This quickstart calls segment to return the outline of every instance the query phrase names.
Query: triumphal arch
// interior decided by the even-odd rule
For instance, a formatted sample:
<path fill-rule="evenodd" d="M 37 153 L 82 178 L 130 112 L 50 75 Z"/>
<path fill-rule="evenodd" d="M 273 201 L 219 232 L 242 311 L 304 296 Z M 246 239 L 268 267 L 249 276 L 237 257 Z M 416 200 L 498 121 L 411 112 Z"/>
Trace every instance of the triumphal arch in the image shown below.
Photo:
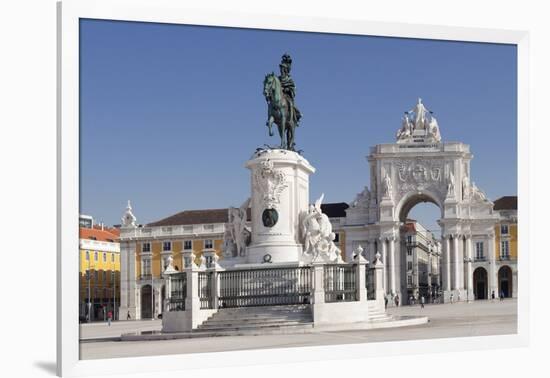
<path fill-rule="evenodd" d="M 441 251 L 440 278 L 443 300 L 473 300 L 473 256 L 476 243 L 480 242 L 487 247 L 486 255 L 490 260 L 495 258 L 495 226 L 499 215 L 493 212 L 493 204 L 472 180 L 470 166 L 473 156 L 467 144 L 442 140 L 437 120 L 419 98 L 417 104 L 403 116 L 401 128 L 397 131 L 395 143 L 377 145 L 371 148 L 368 157 L 370 168 L 370 185 L 357 195 L 347 212 L 344 228 L 346 232 L 346 251 L 353 251 L 359 244 L 364 248 L 370 261 L 379 253 L 385 265 L 385 289 L 387 294 L 405 297 L 406 273 L 404 244 L 400 236 L 400 231 L 410 210 L 420 202 L 432 202 L 442 211 L 438 222 L 441 228 Z M 497 290 L 496 273 L 490 271 L 489 292 Z M 495 269 L 495 264 L 489 261 L 489 270 Z"/>

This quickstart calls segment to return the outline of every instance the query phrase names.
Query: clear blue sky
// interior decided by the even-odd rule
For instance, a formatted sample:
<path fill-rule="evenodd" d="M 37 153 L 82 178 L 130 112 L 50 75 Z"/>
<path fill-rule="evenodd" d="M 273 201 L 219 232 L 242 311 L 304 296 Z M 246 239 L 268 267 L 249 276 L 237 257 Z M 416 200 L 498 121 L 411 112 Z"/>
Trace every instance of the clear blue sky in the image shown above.
<path fill-rule="evenodd" d="M 258 146 L 279 144 L 278 136 L 269 137 L 265 126 L 266 106 L 262 91 L 264 74 L 277 70 L 281 55 L 287 51 L 293 58 L 292 74 L 297 86 L 296 102 L 304 115 L 297 133 L 297 147 L 318 170 L 310 179 L 310 195 L 312 199 L 325 192 L 325 202 L 349 202 L 370 182 L 367 158 L 369 147 L 381 143 L 393 143 L 403 111 L 411 109 L 419 96 L 438 118 L 443 141 L 460 141 L 472 145 L 472 179 L 492 199 L 517 193 L 517 63 L 516 46 L 507 45 L 222 28 L 111 21 L 83 20 L 81 24 L 80 99 L 80 188 L 81 212 L 109 224 L 118 224 L 127 200 L 131 200 L 139 223 L 148 223 L 187 209 L 221 208 L 242 203 L 249 195 L 249 171 L 242 166 Z M 424 206 L 411 212 L 432 229 L 439 214 L 435 206 Z"/>

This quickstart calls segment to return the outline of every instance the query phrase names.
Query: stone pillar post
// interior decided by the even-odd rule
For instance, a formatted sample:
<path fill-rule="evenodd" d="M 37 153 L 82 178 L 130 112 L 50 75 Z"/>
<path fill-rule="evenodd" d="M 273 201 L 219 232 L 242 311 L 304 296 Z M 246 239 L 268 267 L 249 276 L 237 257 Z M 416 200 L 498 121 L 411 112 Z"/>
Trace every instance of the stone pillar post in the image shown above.
<path fill-rule="evenodd" d="M 441 271 L 442 279 L 442 287 L 444 294 L 444 301 L 447 302 L 450 295 L 451 285 L 451 278 L 450 255 L 450 235 L 443 235 L 443 250 Z"/>
<path fill-rule="evenodd" d="M 495 297 L 499 297 L 498 288 L 498 279 L 496 269 L 496 252 L 495 237 L 494 232 L 488 235 L 488 248 L 489 270 L 488 278 L 489 284 L 489 298 L 492 298 L 492 293 L 494 290 Z"/>
<path fill-rule="evenodd" d="M 381 245 L 381 255 L 382 261 L 384 265 L 383 276 L 384 287 L 384 291 L 387 293 L 389 292 L 388 277 L 389 276 L 388 271 L 388 265 L 386 247 L 386 242 L 385 238 L 380 237 L 379 242 Z"/>
<path fill-rule="evenodd" d="M 466 245 L 466 280 L 465 278 L 466 286 L 466 297 L 468 301 L 474 300 L 473 285 L 473 271 L 472 264 L 473 260 L 472 249 L 472 241 L 471 234 L 468 234 L 465 241 Z"/>
<path fill-rule="evenodd" d="M 313 291 L 311 300 L 312 304 L 312 313 L 314 325 L 316 323 L 322 322 L 323 309 L 325 302 L 324 279 L 324 264 L 317 262 L 312 263 L 313 277 Z"/>
<path fill-rule="evenodd" d="M 397 294 L 396 287 L 396 268 L 395 245 L 395 238 L 393 237 L 388 239 L 389 241 L 389 276 L 390 281 L 389 288 L 391 292 Z"/>
<path fill-rule="evenodd" d="M 459 249 L 459 235 L 455 234 L 453 237 L 453 276 L 453 283 L 452 288 L 457 291 L 461 290 L 460 289 L 460 272 Z"/>
<path fill-rule="evenodd" d="M 368 262 L 363 256 L 362 253 L 363 249 L 359 246 L 358 251 L 352 263 L 355 265 L 356 271 L 356 301 L 367 301 L 366 275 L 366 271 Z"/>
<path fill-rule="evenodd" d="M 220 280 L 218 272 L 224 271 L 224 269 L 218 264 L 219 258 L 215 251 L 209 251 L 205 253 L 206 263 L 206 267 L 207 271 L 212 272 L 212 293 L 213 309 L 219 309 L 220 284 Z"/>
<path fill-rule="evenodd" d="M 187 276 L 187 288 L 185 304 L 185 311 L 188 315 L 186 318 L 186 324 L 185 328 L 188 330 L 192 330 L 198 318 L 200 309 L 200 300 L 198 290 L 199 284 L 198 279 L 198 275 L 200 270 L 198 266 L 193 262 L 185 268 L 185 272 Z M 194 254 L 190 253 L 192 254 L 194 259 Z"/>
<path fill-rule="evenodd" d="M 375 297 L 379 308 L 384 308 L 385 305 L 384 302 L 385 293 L 383 277 L 384 266 L 380 259 L 380 254 L 376 252 L 375 259 L 373 265 L 374 269 L 373 270 L 374 277 L 373 281 L 375 286 Z"/>
<path fill-rule="evenodd" d="M 128 240 L 120 242 L 120 270 L 120 302 L 119 315 L 121 319 L 125 319 L 129 311 L 132 320 L 137 319 L 136 302 L 136 292 L 137 290 L 135 265 L 136 259 L 136 248 L 135 241 Z M 135 230 L 125 231 L 126 232 L 132 232 Z"/>

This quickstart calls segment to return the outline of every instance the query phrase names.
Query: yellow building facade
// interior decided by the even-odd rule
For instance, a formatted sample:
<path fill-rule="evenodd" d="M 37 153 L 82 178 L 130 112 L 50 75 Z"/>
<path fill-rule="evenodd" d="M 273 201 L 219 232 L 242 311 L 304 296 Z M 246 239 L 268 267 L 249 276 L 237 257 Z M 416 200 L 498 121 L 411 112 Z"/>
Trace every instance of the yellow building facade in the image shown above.
<path fill-rule="evenodd" d="M 120 302 L 120 246 L 118 240 L 118 235 L 105 230 L 90 228 L 80 228 L 79 247 L 79 304 L 79 315 L 81 321 L 96 321 L 105 320 L 110 311 L 114 319 L 118 319 L 118 310 Z"/>

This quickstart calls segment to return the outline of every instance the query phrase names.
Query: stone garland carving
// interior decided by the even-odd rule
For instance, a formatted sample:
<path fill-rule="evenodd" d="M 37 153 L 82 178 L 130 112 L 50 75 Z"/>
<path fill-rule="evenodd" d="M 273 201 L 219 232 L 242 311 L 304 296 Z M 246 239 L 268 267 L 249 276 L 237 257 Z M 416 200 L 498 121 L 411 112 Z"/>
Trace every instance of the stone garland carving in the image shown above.
<path fill-rule="evenodd" d="M 320 198 L 314 204 L 310 205 L 308 212 L 302 216 L 301 225 L 301 229 L 304 248 L 303 253 L 309 261 L 337 262 L 341 262 L 341 250 L 334 244 L 335 234 L 332 230 L 332 225 L 327 215 L 321 212 L 321 204 L 325 194 L 322 194 Z"/>
<path fill-rule="evenodd" d="M 269 158 L 260 162 L 260 169 L 255 173 L 254 182 L 255 187 L 262 195 L 262 201 L 265 208 L 270 209 L 277 209 L 280 202 L 280 196 L 283 191 L 288 185 L 286 181 L 286 175 L 281 170 L 275 169 L 273 163 Z"/>

